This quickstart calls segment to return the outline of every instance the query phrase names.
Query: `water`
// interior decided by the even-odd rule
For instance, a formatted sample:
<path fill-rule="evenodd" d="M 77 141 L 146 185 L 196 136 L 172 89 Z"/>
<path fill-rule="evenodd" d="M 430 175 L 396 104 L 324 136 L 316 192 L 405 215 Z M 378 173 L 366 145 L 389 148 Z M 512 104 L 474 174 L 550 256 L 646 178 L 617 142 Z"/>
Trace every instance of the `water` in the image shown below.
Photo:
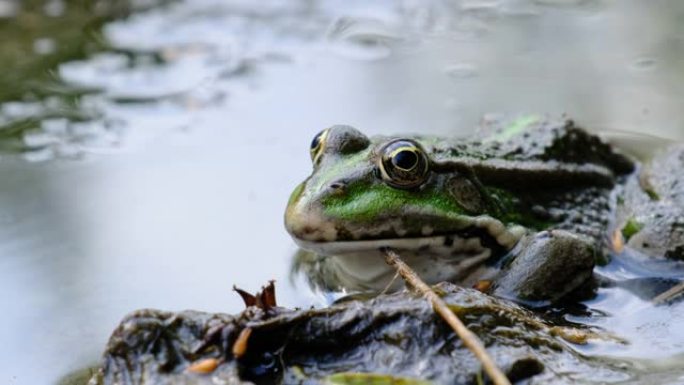
<path fill-rule="evenodd" d="M 231 285 L 254 290 L 269 279 L 277 279 L 279 301 L 286 306 L 323 305 L 326 299 L 288 278 L 290 257 L 296 249 L 282 227 L 282 215 L 290 190 L 311 171 L 307 145 L 317 131 L 334 123 L 353 124 L 368 134 L 414 132 L 454 135 L 467 133 L 484 116 L 537 112 L 569 115 L 593 130 L 628 131 L 684 141 L 684 76 L 681 71 L 684 60 L 684 5 L 676 1 L 543 1 L 377 1 L 270 1 L 260 2 L 207 0 L 86 2 L 1 0 L 0 5 L 0 127 L 0 286 L 5 317 L 0 322 L 0 382 L 11 384 L 50 384 L 97 361 L 110 332 L 125 314 L 140 307 L 237 312 L 242 306 Z M 656 309 L 616 288 L 604 292 L 588 305 L 611 316 L 578 319 L 633 338 L 631 346 L 619 347 L 595 344 L 579 349 L 582 353 L 626 361 L 635 370 L 634 382 L 683 382 L 680 366 L 684 341 L 681 328 L 682 306 Z M 651 142 L 636 140 L 630 144 L 638 152 Z"/>

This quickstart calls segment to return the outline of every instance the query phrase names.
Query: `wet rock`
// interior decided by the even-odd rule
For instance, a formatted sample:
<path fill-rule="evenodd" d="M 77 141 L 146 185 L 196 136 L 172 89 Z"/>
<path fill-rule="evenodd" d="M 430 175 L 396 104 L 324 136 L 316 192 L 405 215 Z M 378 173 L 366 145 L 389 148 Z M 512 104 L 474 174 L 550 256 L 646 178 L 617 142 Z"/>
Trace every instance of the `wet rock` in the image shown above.
<path fill-rule="evenodd" d="M 184 385 L 261 383 L 266 384 L 315 384 L 341 377 L 340 373 L 360 372 L 426 380 L 441 384 L 473 384 L 481 373 L 481 365 L 442 320 L 436 316 L 425 300 L 411 293 L 402 292 L 363 301 L 351 300 L 322 309 L 292 310 L 271 307 L 268 312 L 253 305 L 238 315 L 212 314 L 190 311 L 175 313 L 153 310 L 139 310 L 126 317 L 114 332 L 105 350 L 102 366 L 89 384 L 125 385 L 144 384 Z M 498 365 L 515 381 L 528 380 L 530 384 L 553 383 L 571 383 L 584 379 L 618 380 L 624 378 L 621 371 L 603 363 L 596 365 L 573 353 L 559 336 L 558 327 L 548 326 L 532 313 L 518 306 L 473 290 L 441 283 L 435 288 L 470 329 L 479 336 Z M 239 359 L 234 354 L 236 342 L 241 345 Z"/>

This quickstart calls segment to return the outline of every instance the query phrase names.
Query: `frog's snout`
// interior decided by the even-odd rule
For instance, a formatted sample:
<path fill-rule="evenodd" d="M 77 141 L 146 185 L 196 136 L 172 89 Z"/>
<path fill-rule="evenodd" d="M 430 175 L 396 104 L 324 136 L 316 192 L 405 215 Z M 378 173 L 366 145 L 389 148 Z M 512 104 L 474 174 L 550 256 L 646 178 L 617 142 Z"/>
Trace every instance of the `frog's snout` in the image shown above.
<path fill-rule="evenodd" d="M 288 204 L 285 215 L 285 226 L 290 235 L 297 241 L 322 242 L 331 242 L 337 240 L 337 230 L 335 225 L 324 215 L 322 207 L 318 200 L 307 197 L 304 188 L 298 187 L 294 192 Z M 327 190 L 334 191 L 342 191 L 344 188 L 344 183 L 336 182 L 326 187 Z"/>

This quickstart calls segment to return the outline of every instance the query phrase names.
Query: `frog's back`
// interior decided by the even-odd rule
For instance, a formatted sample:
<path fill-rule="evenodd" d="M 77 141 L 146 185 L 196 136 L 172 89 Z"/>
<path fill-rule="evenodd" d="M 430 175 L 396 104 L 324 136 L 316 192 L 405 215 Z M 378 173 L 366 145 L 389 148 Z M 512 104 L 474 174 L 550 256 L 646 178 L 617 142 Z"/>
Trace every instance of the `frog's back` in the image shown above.
<path fill-rule="evenodd" d="M 453 147 L 452 153 L 443 155 L 443 159 L 469 157 L 478 158 L 471 165 L 479 179 L 493 190 L 498 188 L 511 192 L 516 199 L 514 203 L 516 220 L 538 230 L 551 229 L 560 229 L 587 236 L 601 243 L 607 232 L 607 228 L 613 216 L 615 202 L 614 189 L 624 182 L 625 177 L 632 174 L 636 165 L 630 158 L 603 141 L 597 136 L 579 127 L 571 120 L 551 120 L 536 116 L 527 116 L 506 124 L 499 121 L 485 121 L 473 135 L 460 141 L 460 145 Z"/>
<path fill-rule="evenodd" d="M 603 141 L 597 136 L 576 125 L 573 120 L 568 119 L 554 120 L 538 116 L 525 116 L 508 123 L 503 123 L 499 121 L 484 121 L 471 139 L 474 142 L 480 142 L 483 151 L 488 157 L 502 158 L 510 160 L 529 161 L 535 160 L 548 162 L 552 161 L 568 163 L 601 165 L 609 169 L 617 175 L 631 173 L 634 169 L 634 161 Z"/>

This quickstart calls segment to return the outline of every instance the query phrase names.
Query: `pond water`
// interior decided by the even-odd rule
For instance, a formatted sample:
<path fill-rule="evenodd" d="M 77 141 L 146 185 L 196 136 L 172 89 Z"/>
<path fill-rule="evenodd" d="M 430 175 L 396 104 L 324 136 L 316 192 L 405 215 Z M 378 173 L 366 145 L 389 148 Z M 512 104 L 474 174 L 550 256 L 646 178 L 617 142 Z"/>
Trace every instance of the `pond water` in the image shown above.
<path fill-rule="evenodd" d="M 235 1 L 221 0 L 83 2 L 0 0 L 0 182 L 0 306 L 4 315 L 0 321 L 0 382 L 7 384 L 55 384 L 69 374 L 97 363 L 111 330 L 125 314 L 141 307 L 236 312 L 243 306 L 232 285 L 253 291 L 271 278 L 277 281 L 279 303 L 286 306 L 324 306 L 326 297 L 289 278 L 290 260 L 296 248 L 283 228 L 282 216 L 289 193 L 311 170 L 307 145 L 318 130 L 336 123 L 351 124 L 369 134 L 405 132 L 465 135 L 485 116 L 534 113 L 568 114 L 590 130 L 620 132 L 621 142 L 637 154 L 649 153 L 658 141 L 645 135 L 684 141 L 684 23 L 684 4 L 678 1 L 522 0 L 382 1 Z M 637 383 L 684 383 L 684 307 L 655 307 L 619 289 L 609 289 L 588 304 L 596 316 L 571 319 L 603 327 L 632 341 L 631 345 L 590 344 L 577 351 L 631 367 L 633 375 L 622 380 Z M 628 263 L 606 267 L 604 274 L 626 278 L 638 268 Z M 665 266 L 665 270 L 681 276 L 681 267 Z"/>

